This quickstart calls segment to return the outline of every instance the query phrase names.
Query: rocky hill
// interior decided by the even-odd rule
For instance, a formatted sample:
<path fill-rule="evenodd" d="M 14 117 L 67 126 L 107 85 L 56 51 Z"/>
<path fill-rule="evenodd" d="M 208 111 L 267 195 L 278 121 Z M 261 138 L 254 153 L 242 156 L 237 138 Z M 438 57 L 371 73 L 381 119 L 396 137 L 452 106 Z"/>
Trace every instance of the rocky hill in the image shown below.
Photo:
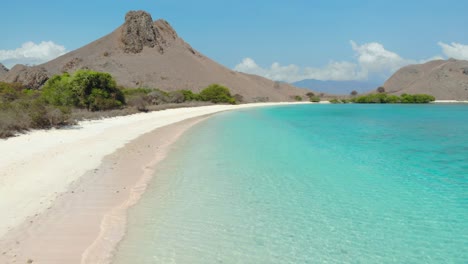
<path fill-rule="evenodd" d="M 73 72 L 79 69 L 89 69 L 111 73 L 116 79 L 118 84 L 127 87 L 145 87 L 158 88 L 169 91 L 180 89 L 188 89 L 198 92 L 203 88 L 213 83 L 221 84 L 230 88 L 233 94 L 241 94 L 246 101 L 256 101 L 268 98 L 271 101 L 289 101 L 293 95 L 304 95 L 307 91 L 288 84 L 275 82 L 258 76 L 250 75 L 233 71 L 215 62 L 194 49 L 177 35 L 176 31 L 164 20 L 153 21 L 150 14 L 143 11 L 132 11 L 126 14 L 125 23 L 110 34 L 87 45 L 44 64 L 32 67 L 18 65 L 14 67 L 0 79 L 10 82 L 21 82 L 33 89 L 37 89 L 52 75 L 64 72 Z"/>
<path fill-rule="evenodd" d="M 434 96 L 439 100 L 468 100 L 468 61 L 451 59 L 447 60 L 438 60 L 432 61 L 422 64 L 406 66 L 398 71 L 385 82 L 384 87 L 388 93 L 400 94 L 405 93 L 411 94 L 420 93 L 430 94 Z"/>
<path fill-rule="evenodd" d="M 0 62 L 0 78 L 8 73 L 9 70 L 2 64 Z"/>

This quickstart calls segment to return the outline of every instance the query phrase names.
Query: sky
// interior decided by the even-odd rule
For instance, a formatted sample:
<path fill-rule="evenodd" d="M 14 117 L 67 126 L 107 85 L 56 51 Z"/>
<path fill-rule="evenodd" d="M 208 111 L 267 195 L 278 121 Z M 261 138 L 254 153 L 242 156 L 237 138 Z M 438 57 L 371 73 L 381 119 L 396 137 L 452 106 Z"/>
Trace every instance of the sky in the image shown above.
<path fill-rule="evenodd" d="M 78 48 L 111 32 L 123 23 L 125 14 L 128 10 L 144 10 L 150 13 L 154 19 L 164 18 L 173 26 L 181 37 L 200 52 L 231 69 L 261 75 L 274 80 L 292 82 L 304 79 L 383 81 L 402 66 L 437 59 L 455 58 L 468 60 L 468 36 L 467 32 L 468 18 L 468 1 L 454 0 L 437 1 L 395 0 L 390 1 L 376 0 L 281 0 L 256 1 L 252 0 L 199 0 L 195 1 L 159 0 L 64 0 L 58 1 L 16 0 L 3 2 L 0 11 L 3 36 L 0 41 L 0 62 L 11 68 L 15 64 L 37 65 Z"/>

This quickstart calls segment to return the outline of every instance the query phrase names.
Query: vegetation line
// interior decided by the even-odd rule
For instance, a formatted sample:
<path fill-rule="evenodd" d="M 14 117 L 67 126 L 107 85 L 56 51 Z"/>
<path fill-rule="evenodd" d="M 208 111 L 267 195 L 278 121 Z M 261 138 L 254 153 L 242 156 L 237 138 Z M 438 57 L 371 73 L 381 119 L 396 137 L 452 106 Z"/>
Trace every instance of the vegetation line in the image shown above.
<path fill-rule="evenodd" d="M 78 120 L 130 114 L 138 112 L 145 112 L 170 108 L 222 103 L 235 104 L 243 101 L 241 94 L 232 96 L 228 88 L 217 84 L 213 84 L 205 88 L 198 94 L 188 90 L 181 90 L 170 92 L 149 88 L 131 88 L 118 87 L 113 77 L 108 73 L 99 72 L 88 70 L 78 70 L 73 75 L 65 73 L 51 77 L 40 90 L 29 89 L 18 83 L 6 83 L 0 82 L 0 138 L 5 138 L 32 129 L 44 129 L 75 124 Z"/>

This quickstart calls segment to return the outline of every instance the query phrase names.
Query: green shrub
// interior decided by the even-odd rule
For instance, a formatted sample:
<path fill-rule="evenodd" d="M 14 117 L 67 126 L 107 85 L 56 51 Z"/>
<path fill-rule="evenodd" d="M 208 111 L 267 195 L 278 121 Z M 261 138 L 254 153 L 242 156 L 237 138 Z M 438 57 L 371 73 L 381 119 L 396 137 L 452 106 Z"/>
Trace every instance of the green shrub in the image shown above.
<path fill-rule="evenodd" d="M 67 73 L 61 75 L 57 75 L 48 80 L 42 90 L 43 90 L 42 96 L 46 102 L 56 106 L 71 106 L 81 108 L 85 108 L 92 111 L 105 110 L 116 108 L 119 108 L 125 104 L 125 97 L 122 91 L 116 87 L 116 83 L 110 74 L 88 70 L 79 70 L 72 75 L 72 76 Z"/>
<path fill-rule="evenodd" d="M 203 101 L 210 101 L 214 103 L 227 103 L 234 104 L 236 103 L 235 98 L 231 96 L 229 89 L 223 86 L 216 84 L 212 84 L 200 92 L 200 96 Z"/>
<path fill-rule="evenodd" d="M 145 95 L 150 93 L 154 90 L 153 89 L 143 88 L 118 88 L 121 90 L 125 97 L 133 96 L 136 95 L 140 95 L 144 94 Z"/>
<path fill-rule="evenodd" d="M 239 94 L 236 94 L 233 96 L 237 104 L 238 103 L 244 102 L 244 98 L 243 96 Z"/>
<path fill-rule="evenodd" d="M 303 99 L 301 96 L 297 95 L 292 98 L 296 101 L 302 101 Z"/>
<path fill-rule="evenodd" d="M 337 99 L 334 99 L 330 100 L 330 103 L 335 104 L 340 104 L 341 102 L 341 101 Z"/>
<path fill-rule="evenodd" d="M 321 98 L 317 96 L 313 96 L 311 97 L 310 98 L 310 102 L 320 102 L 321 100 Z"/>
<path fill-rule="evenodd" d="M 14 135 L 14 133 L 28 130 L 32 128 L 40 129 L 60 126 L 73 123 L 70 119 L 70 109 L 66 107 L 56 107 L 48 104 L 34 93 L 30 95 L 23 94 L 20 98 L 11 102 L 3 103 L 0 102 L 0 137 L 6 137 Z"/>
<path fill-rule="evenodd" d="M 185 102 L 185 96 L 183 92 L 179 91 L 172 91 L 174 92 L 170 92 L 167 97 L 167 102 L 170 103 L 181 103 Z"/>
<path fill-rule="evenodd" d="M 200 101 L 201 99 L 200 95 L 192 92 L 191 90 L 180 90 L 180 91 L 184 96 L 184 100 L 187 101 Z"/>
<path fill-rule="evenodd" d="M 425 94 L 414 94 L 416 95 L 403 94 L 400 96 L 393 95 L 389 95 L 384 93 L 380 93 L 376 94 L 371 94 L 357 97 L 352 99 L 353 102 L 358 103 L 380 103 L 378 104 L 385 103 L 428 103 L 434 101 L 435 97 Z"/>
<path fill-rule="evenodd" d="M 0 102 L 10 102 L 15 100 L 21 97 L 22 95 L 22 91 L 24 88 L 21 84 L 17 83 L 10 83 L 0 82 Z"/>
<path fill-rule="evenodd" d="M 401 97 L 401 102 L 404 103 L 427 103 L 431 102 L 435 100 L 435 97 L 425 94 L 416 94 L 412 95 L 406 94 L 402 94 Z"/>

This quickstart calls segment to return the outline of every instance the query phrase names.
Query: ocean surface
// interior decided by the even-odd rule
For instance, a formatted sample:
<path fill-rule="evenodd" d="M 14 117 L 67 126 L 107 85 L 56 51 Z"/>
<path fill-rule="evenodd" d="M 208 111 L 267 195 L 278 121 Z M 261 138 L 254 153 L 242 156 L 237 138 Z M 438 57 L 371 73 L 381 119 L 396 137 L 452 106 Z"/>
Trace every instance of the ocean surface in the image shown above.
<path fill-rule="evenodd" d="M 468 263 L 468 105 L 299 105 L 250 109 L 218 114 L 197 125 L 176 143 L 175 148 L 160 166 L 142 199 L 129 213 L 128 234 L 119 246 L 115 260 L 117 264 L 140 263 L 404 263 Z"/>

